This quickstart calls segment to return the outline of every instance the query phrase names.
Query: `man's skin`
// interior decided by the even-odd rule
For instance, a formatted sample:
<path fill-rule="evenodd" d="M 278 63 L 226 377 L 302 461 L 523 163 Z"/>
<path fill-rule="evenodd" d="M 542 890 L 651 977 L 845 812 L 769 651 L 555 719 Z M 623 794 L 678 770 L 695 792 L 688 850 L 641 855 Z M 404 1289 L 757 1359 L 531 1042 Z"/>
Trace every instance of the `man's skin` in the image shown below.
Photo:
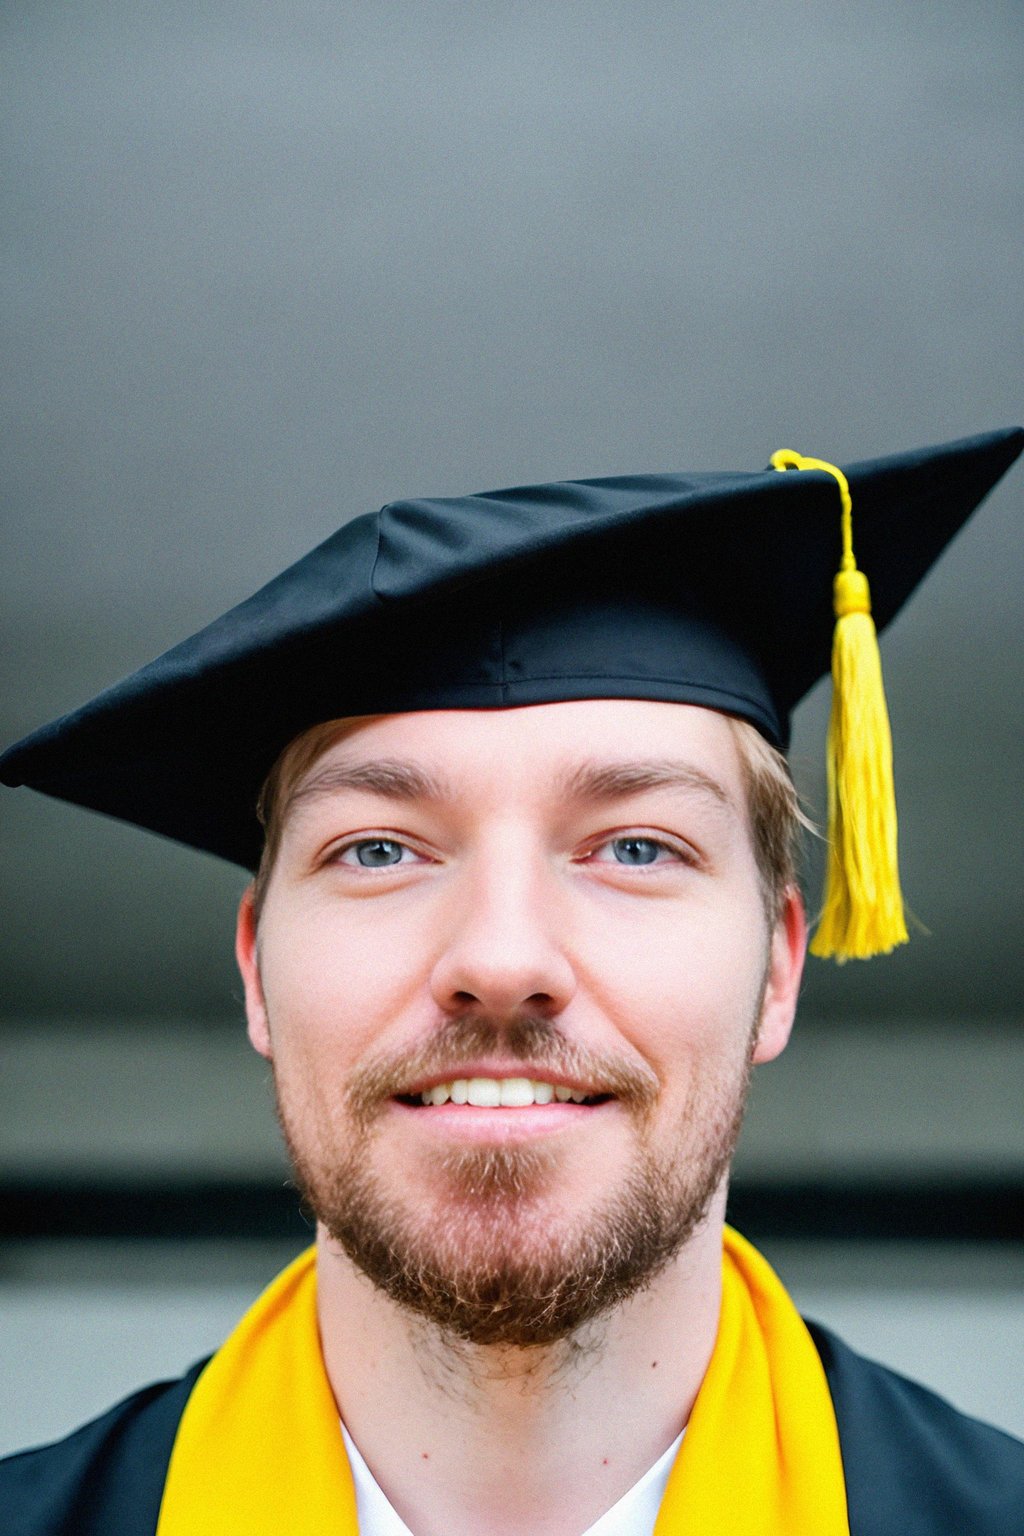
<path fill-rule="evenodd" d="M 772 1061 L 789 1039 L 807 936 L 800 894 L 789 889 L 770 933 L 748 825 L 738 742 L 726 717 L 694 706 L 600 699 L 494 711 L 445 711 L 358 720 L 311 770 L 289 812 L 257 927 L 250 890 L 240 905 L 237 945 L 252 1045 L 273 1063 L 282 1120 L 309 1187 L 328 1204 L 355 1169 L 387 1202 L 387 1218 L 442 1265 L 549 1264 L 571 1254 L 640 1167 L 661 1169 L 664 1189 L 721 1156 L 742 1102 L 748 1064 Z M 563 1536 L 584 1531 L 652 1465 L 685 1425 L 713 1348 L 718 1315 L 725 1174 L 680 1250 L 634 1293 L 563 1339 L 544 1345 L 474 1344 L 409 1311 L 372 1284 L 319 1224 L 319 1303 L 323 1353 L 341 1415 L 386 1495 L 416 1536 Z M 475 1077 L 540 1079 L 595 1092 L 636 1083 L 640 1097 L 495 1108 L 400 1103 L 392 1091 Z M 503 1032 L 524 1015 L 547 1022 L 554 1044 L 533 1064 L 509 1053 Z M 675 781 L 640 785 L 581 777 L 581 768 L 670 764 L 680 768 Z M 469 1019 L 485 1031 L 487 1047 L 437 1060 L 430 1045 L 451 1022 Z M 483 1148 L 506 1149 L 491 1180 L 479 1176 Z M 390 774 L 342 772 L 388 762 Z"/>

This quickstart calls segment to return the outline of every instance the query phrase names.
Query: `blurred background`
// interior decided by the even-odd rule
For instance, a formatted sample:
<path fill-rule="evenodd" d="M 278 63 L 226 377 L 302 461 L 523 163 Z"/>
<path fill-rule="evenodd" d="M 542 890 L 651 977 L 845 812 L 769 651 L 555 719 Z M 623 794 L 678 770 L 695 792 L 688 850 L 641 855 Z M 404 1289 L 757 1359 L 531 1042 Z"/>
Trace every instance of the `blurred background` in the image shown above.
<path fill-rule="evenodd" d="M 553 4 L 205 0 L 185 6 L 118 0 L 59 7 L 9 0 L 0 11 L 3 189 L 2 742 L 76 705 L 241 599 L 349 517 L 405 495 L 453 495 L 507 484 L 638 471 L 760 468 L 779 445 L 848 462 L 1021 420 L 1022 11 L 1013 2 L 864 0 L 826 9 L 799 0 Z M 1021 789 L 1023 477 L 1019 465 L 961 536 L 883 643 L 897 754 L 905 890 L 919 924 L 910 947 L 868 966 L 811 967 L 795 1041 L 784 1059 L 759 1073 L 735 1180 L 733 1218 L 775 1258 L 801 1304 L 856 1344 L 1024 1435 L 1024 1086 Z M 309 1239 L 279 1148 L 264 1065 L 247 1050 L 230 948 L 240 871 L 24 791 L 3 793 L 0 1044 L 0 1451 L 63 1432 L 125 1391 L 209 1351 L 280 1263 Z M 799 711 L 793 762 L 811 814 L 823 814 L 824 687 Z"/>

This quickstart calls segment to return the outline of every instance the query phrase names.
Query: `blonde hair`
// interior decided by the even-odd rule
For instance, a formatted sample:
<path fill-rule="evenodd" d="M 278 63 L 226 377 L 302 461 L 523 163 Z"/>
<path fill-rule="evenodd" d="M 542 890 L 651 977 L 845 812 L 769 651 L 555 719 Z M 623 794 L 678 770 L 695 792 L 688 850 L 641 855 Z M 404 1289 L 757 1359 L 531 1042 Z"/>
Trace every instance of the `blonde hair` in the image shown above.
<path fill-rule="evenodd" d="M 735 717 L 727 716 L 740 755 L 751 835 L 769 929 L 774 929 L 786 891 L 797 884 L 801 830 L 814 828 L 802 811 L 785 756 L 763 738 L 753 725 Z M 261 788 L 256 809 L 266 839 L 254 882 L 254 909 L 258 920 L 280 844 L 282 831 L 295 791 L 316 762 L 353 728 L 371 717 L 346 717 L 317 724 L 293 739 L 279 756 Z"/>
<path fill-rule="evenodd" d="M 768 742 L 751 723 L 727 715 L 740 755 L 751 835 L 769 929 L 773 930 L 780 914 L 786 891 L 799 886 L 801 840 L 804 829 L 813 833 L 816 829 L 801 807 L 786 757 Z"/>

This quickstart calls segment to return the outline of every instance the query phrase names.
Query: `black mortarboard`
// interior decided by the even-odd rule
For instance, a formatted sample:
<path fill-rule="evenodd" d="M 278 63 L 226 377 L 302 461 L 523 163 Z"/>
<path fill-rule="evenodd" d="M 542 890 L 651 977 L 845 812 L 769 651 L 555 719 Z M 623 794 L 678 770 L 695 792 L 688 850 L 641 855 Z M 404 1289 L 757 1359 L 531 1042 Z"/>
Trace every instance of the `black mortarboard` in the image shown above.
<path fill-rule="evenodd" d="M 589 697 L 628 697 L 702 704 L 747 719 L 772 743 L 785 746 L 792 708 L 829 666 L 833 613 L 830 593 L 841 550 L 836 480 L 827 472 L 756 472 L 640 475 L 524 487 L 451 499 L 398 501 L 348 523 L 249 599 L 78 710 L 36 731 L 0 757 L 0 778 L 112 815 L 254 869 L 262 846 L 255 808 L 262 781 L 286 743 L 314 723 L 345 716 L 446 708 L 493 708 Z M 871 578 L 873 614 L 879 630 L 890 621 L 953 535 L 1024 447 L 1024 430 L 1008 430 L 856 465 L 846 470 L 854 505 L 858 564 Z"/>

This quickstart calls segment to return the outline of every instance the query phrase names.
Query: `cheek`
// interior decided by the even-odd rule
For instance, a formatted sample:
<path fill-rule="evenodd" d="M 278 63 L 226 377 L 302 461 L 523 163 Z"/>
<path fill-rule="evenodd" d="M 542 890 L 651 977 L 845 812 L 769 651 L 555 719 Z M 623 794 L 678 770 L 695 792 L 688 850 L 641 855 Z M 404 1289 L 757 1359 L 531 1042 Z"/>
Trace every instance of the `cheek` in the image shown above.
<path fill-rule="evenodd" d="M 587 985 L 604 1013 L 649 1061 L 667 1085 L 704 1071 L 729 1070 L 746 1053 L 763 982 L 767 948 L 760 900 L 750 901 L 743 892 L 734 903 L 665 903 L 661 909 L 648 910 L 641 921 L 604 921 L 588 925 L 585 938 Z"/>
<path fill-rule="evenodd" d="M 270 924 L 260 948 L 260 971 L 275 1058 L 279 1071 L 288 1061 L 322 1063 L 328 1057 L 335 1063 L 350 1062 L 379 1039 L 390 1021 L 403 1012 L 412 984 L 409 945 L 391 944 L 386 933 L 368 921 L 339 923 L 337 915 L 312 909 L 290 922 Z"/>
<path fill-rule="evenodd" d="M 653 899 L 648 902 L 599 903 L 574 924 L 576 931 L 572 945 L 598 972 L 622 978 L 636 993 L 689 996 L 705 989 L 714 995 L 749 990 L 752 978 L 761 978 L 765 964 L 767 945 L 764 913 L 759 898 L 744 889 L 724 898 L 710 886 L 702 895 L 679 901 Z"/>

